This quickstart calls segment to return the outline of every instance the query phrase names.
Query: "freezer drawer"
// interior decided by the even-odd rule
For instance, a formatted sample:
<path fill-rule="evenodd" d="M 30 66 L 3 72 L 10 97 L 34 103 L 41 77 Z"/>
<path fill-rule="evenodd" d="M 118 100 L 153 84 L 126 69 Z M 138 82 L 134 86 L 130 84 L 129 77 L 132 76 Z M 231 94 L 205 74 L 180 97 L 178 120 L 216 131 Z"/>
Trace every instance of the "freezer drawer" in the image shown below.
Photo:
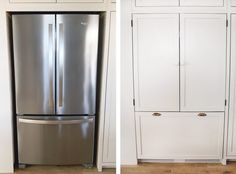
<path fill-rule="evenodd" d="M 17 121 L 18 137 L 18 147 L 19 163 L 28 164 L 54 165 L 81 164 L 89 164 L 93 163 L 94 143 L 94 139 L 95 117 L 91 116 L 92 117 L 54 117 L 53 119 L 47 120 L 47 117 L 18 117 Z"/>
<path fill-rule="evenodd" d="M 209 112 L 205 113 L 185 112 L 186 113 L 178 112 L 164 112 L 159 113 L 141 112 L 136 112 L 136 133 L 137 137 L 138 159 L 182 159 L 195 160 L 210 159 L 208 160 L 220 159 L 222 158 L 223 140 L 224 114 L 223 112 Z"/>

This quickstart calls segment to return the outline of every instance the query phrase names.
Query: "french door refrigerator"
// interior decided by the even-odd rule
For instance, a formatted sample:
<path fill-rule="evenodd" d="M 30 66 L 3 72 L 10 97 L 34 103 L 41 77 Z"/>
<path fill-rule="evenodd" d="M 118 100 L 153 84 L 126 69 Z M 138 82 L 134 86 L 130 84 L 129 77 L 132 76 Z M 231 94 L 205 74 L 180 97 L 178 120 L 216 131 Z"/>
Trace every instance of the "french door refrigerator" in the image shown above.
<path fill-rule="evenodd" d="M 99 14 L 12 14 L 12 21 L 13 47 L 16 104 L 17 126 L 18 150 L 18 160 L 19 164 L 49 164 L 56 165 L 79 164 L 92 165 L 93 161 L 96 109 L 97 68 L 98 50 Z"/>

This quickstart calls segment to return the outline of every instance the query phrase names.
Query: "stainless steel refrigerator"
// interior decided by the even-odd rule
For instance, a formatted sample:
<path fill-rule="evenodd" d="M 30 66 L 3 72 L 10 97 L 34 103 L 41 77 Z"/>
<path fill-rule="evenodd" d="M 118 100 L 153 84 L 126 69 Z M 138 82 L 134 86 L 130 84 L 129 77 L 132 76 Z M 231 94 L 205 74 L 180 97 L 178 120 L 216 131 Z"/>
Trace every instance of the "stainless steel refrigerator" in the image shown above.
<path fill-rule="evenodd" d="M 55 165 L 82 164 L 93 165 L 96 110 L 97 70 L 98 54 L 99 14 L 12 14 L 12 28 L 14 67 L 16 107 L 17 123 L 18 157 L 20 164 L 50 164 Z"/>

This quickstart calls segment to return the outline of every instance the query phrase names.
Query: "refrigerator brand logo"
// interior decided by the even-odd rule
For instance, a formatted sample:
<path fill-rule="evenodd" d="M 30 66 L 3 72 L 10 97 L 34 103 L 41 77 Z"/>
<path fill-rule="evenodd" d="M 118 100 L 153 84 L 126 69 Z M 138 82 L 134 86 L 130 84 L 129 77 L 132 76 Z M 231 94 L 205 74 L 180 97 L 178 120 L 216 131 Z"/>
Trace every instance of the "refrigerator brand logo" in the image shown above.
<path fill-rule="evenodd" d="M 87 26 L 87 22 L 81 22 L 81 25 Z"/>

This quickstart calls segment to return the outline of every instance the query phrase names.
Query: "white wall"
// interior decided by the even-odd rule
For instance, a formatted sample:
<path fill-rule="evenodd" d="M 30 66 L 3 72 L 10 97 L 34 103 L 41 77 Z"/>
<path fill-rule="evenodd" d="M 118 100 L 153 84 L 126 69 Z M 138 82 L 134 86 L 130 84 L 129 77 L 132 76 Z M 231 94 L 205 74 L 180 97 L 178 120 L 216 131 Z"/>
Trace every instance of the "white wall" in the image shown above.
<path fill-rule="evenodd" d="M 8 56 L 8 51 L 7 53 L 8 48 L 6 44 L 7 42 L 6 27 L 5 22 L 6 24 L 6 15 L 5 11 L 0 8 L 0 173 L 14 172 L 13 171 L 13 144 L 12 139 L 13 141 L 12 130 L 12 114 L 11 103 L 10 82 L 10 68 Z"/>
<path fill-rule="evenodd" d="M 131 45 L 132 40 L 131 31 L 131 0 L 121 0 L 121 165 L 133 165 L 137 164 L 136 150 L 135 125 L 134 116 L 133 97 L 132 64 L 132 43 Z"/>

